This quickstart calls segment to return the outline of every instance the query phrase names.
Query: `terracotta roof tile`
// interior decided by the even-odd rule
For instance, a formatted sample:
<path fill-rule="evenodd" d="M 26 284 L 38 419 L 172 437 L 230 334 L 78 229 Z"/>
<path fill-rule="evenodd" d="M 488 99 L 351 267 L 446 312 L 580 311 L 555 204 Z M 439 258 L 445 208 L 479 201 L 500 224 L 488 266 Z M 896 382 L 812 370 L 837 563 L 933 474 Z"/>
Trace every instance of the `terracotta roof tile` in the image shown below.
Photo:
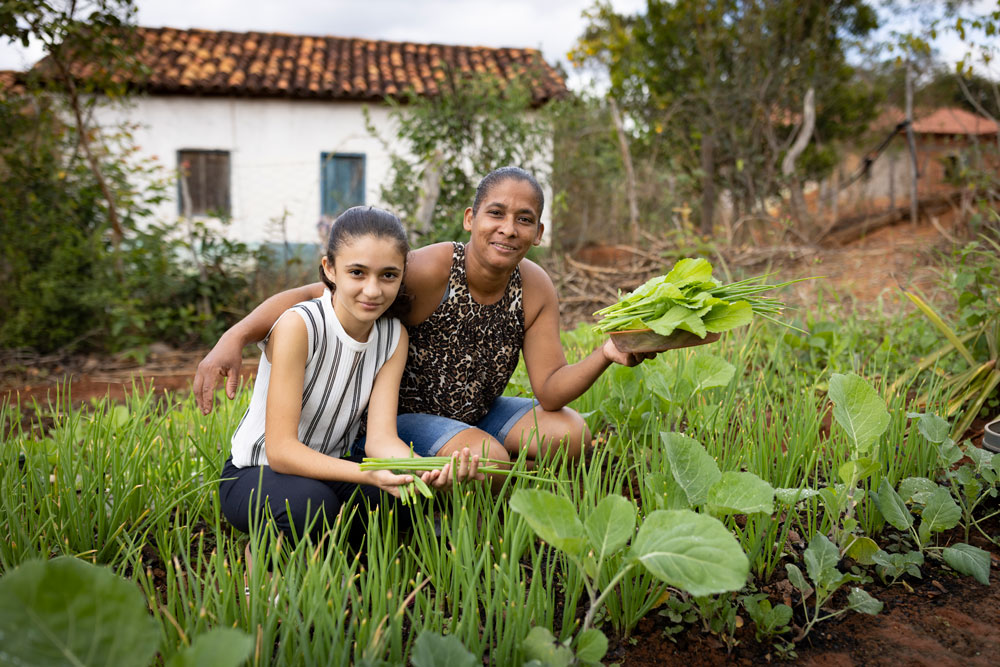
<path fill-rule="evenodd" d="M 402 95 L 408 89 L 422 95 L 436 95 L 445 88 L 446 70 L 462 73 L 491 73 L 508 81 L 528 73 L 535 75 L 530 84 L 535 105 L 568 93 L 562 77 L 533 49 L 458 46 L 274 33 L 212 31 L 139 27 L 143 46 L 140 58 L 151 72 L 143 88 L 157 94 L 216 95 L 363 100 Z"/>
<path fill-rule="evenodd" d="M 998 128 L 996 123 L 986 118 L 959 108 L 952 107 L 938 109 L 926 116 L 919 118 L 913 122 L 913 131 L 919 134 L 965 135 L 990 135 L 997 134 Z"/>
<path fill-rule="evenodd" d="M 0 70 L 0 98 L 9 92 L 16 95 L 24 92 L 24 87 L 22 81 L 23 73 L 18 71 L 8 70 Z"/>

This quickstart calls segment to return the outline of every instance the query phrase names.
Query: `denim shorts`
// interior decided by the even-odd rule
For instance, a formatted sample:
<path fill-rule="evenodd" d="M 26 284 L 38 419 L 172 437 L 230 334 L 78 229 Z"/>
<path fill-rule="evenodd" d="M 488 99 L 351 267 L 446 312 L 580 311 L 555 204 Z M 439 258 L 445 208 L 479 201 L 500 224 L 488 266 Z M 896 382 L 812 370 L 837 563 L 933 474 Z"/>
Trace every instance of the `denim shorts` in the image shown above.
<path fill-rule="evenodd" d="M 461 431 L 471 428 L 476 428 L 484 431 L 502 443 L 517 421 L 539 403 L 535 400 L 523 397 L 513 397 L 501 396 L 495 400 L 486 416 L 473 425 L 445 417 L 422 413 L 408 413 L 397 415 L 397 431 L 400 439 L 413 446 L 413 451 L 420 456 L 434 456 L 447 442 Z M 364 453 L 365 438 L 361 437 L 352 448 L 353 454 Z"/>

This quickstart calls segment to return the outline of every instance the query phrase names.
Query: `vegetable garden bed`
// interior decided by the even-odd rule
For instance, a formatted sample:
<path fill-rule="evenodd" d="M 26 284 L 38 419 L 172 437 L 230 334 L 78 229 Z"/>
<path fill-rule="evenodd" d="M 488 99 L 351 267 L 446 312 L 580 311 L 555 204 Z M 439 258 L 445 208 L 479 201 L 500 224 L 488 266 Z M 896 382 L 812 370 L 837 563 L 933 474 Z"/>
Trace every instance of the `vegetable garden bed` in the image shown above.
<path fill-rule="evenodd" d="M 667 352 L 635 369 L 612 368 L 575 404 L 598 436 L 594 455 L 579 463 L 550 462 L 546 469 L 557 485 L 512 477 L 496 499 L 480 485 L 413 500 L 418 521 L 410 533 L 398 534 L 389 518 L 380 514 L 364 559 L 345 549 L 339 523 L 321 544 L 283 542 L 247 570 L 242 553 L 246 540 L 221 520 L 215 484 L 230 434 L 246 405 L 248 394 L 203 417 L 189 398 L 135 393 L 123 402 L 4 405 L 0 462 L 0 520 L 0 624 L 8 653 L 38 639 L 32 650 L 51 649 L 37 627 L 57 628 L 58 611 L 73 610 L 76 627 L 83 627 L 97 609 L 59 600 L 100 595 L 104 626 L 84 634 L 86 645 L 66 644 L 86 664 L 113 664 L 99 650 L 105 637 L 135 664 L 282 664 L 429 664 L 427 655 L 458 664 L 582 663 L 659 664 L 757 664 L 786 658 L 821 664 L 994 663 L 1000 641 L 996 492 L 1000 460 L 951 435 L 936 398 L 939 380 L 927 373 L 890 392 L 895 377 L 938 344 L 935 331 L 919 314 L 894 320 L 801 310 L 796 322 L 808 335 L 765 324 L 730 333 L 712 346 Z M 32 624 L 17 625 L 34 603 L 25 590 L 46 590 L 54 615 L 34 614 Z M 587 352 L 598 338 L 582 328 L 565 336 L 571 356 Z M 103 592 L 92 592 L 80 562 L 101 564 Z M 680 567 L 676 556 L 701 540 L 707 552 L 687 551 L 697 568 Z M 931 400 L 917 414 L 909 399 L 929 392 Z M 516 373 L 508 392 L 524 392 L 523 370 Z M 118 597 L 135 601 L 118 616 L 111 615 Z"/>

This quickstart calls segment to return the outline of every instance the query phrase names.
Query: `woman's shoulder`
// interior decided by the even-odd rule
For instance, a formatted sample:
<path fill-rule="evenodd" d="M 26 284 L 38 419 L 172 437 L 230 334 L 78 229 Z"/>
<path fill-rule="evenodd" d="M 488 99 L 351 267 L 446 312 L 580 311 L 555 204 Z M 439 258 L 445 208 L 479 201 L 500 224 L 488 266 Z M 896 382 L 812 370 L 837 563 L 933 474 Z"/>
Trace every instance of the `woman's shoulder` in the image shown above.
<path fill-rule="evenodd" d="M 443 242 L 422 247 L 412 251 L 409 255 L 406 270 L 406 278 L 409 283 L 412 279 L 423 280 L 431 280 L 442 276 L 446 278 L 450 272 L 455 245 L 450 242 Z"/>
<path fill-rule="evenodd" d="M 523 259 L 518 265 L 521 276 L 523 305 L 526 323 L 532 323 L 546 305 L 558 308 L 558 298 L 552 279 L 543 268 L 529 259 Z"/>

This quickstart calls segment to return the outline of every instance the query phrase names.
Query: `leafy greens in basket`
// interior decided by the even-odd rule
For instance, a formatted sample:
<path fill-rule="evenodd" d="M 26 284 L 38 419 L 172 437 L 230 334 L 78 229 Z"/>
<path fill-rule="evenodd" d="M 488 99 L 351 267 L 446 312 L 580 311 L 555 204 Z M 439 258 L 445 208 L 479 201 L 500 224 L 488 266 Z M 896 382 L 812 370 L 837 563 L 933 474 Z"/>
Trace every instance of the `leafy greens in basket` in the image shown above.
<path fill-rule="evenodd" d="M 750 323 L 754 314 L 778 322 L 774 317 L 785 307 L 777 298 L 760 296 L 762 292 L 786 286 L 809 278 L 789 281 L 773 285 L 763 284 L 768 275 L 748 279 L 724 285 L 712 276 L 712 265 L 704 258 L 686 258 L 678 261 L 669 273 L 651 279 L 616 303 L 594 313 L 602 318 L 595 328 L 604 333 L 636 329 L 651 329 L 659 335 L 668 336 L 678 330 L 690 332 L 702 338 L 711 333 L 721 333 Z"/>

